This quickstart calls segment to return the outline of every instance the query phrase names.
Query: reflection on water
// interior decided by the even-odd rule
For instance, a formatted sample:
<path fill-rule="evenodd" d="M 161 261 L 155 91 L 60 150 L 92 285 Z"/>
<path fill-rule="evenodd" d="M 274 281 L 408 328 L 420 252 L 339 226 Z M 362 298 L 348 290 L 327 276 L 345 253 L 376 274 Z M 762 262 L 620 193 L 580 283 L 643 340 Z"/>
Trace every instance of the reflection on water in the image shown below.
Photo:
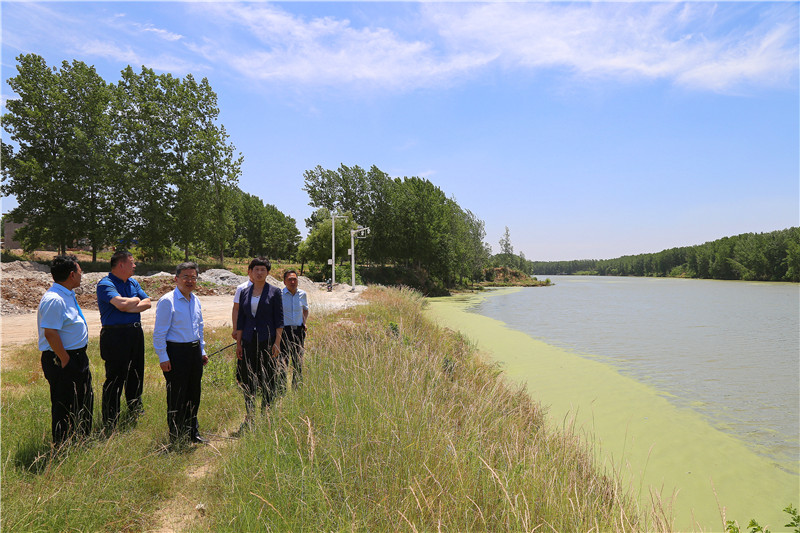
<path fill-rule="evenodd" d="M 502 294 L 480 301 L 473 310 L 548 343 L 609 362 L 625 374 L 653 386 L 678 405 L 698 410 L 717 427 L 742 439 L 758 452 L 776 461 L 786 470 L 797 473 L 800 460 L 800 285 L 784 283 L 758 283 L 646 278 L 552 276 L 554 287 L 528 289 Z"/>

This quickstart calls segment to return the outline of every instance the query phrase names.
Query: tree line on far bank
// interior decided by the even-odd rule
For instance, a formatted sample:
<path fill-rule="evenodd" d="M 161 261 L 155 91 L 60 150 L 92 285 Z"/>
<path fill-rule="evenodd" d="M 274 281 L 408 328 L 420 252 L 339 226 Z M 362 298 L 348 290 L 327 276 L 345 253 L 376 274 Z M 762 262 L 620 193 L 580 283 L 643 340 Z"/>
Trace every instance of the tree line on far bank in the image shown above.
<path fill-rule="evenodd" d="M 660 252 L 635 255 L 605 260 L 582 260 L 545 262 L 527 261 L 522 269 L 530 274 L 550 275 L 565 274 L 578 274 L 638 276 L 678 277 L 731 280 L 800 282 L 800 226 L 766 233 L 749 233 L 723 238 L 698 245 L 668 249 Z"/>

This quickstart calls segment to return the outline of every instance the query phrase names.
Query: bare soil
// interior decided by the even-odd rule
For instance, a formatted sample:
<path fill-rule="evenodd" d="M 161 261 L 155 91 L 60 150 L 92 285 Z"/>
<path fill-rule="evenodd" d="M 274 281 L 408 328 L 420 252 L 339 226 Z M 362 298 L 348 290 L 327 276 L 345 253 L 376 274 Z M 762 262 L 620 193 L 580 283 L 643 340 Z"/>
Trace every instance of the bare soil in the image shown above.
<path fill-rule="evenodd" d="M 37 335 L 36 310 L 43 294 L 53 283 L 47 266 L 31 262 L 18 261 L 0 264 L 0 330 L 2 334 L 1 344 L 3 348 L 36 341 Z M 235 286 L 247 278 L 224 270 L 214 269 L 201 274 L 196 293 L 200 299 L 203 310 L 204 322 L 207 327 L 231 327 L 231 315 Z M 307 292 L 311 314 L 323 314 L 363 303 L 359 296 L 366 287 L 358 286 L 351 292 L 351 286 L 338 284 L 329 293 L 322 283 L 315 283 L 305 277 L 300 277 L 300 288 Z M 98 336 L 101 327 L 96 298 L 96 284 L 106 273 L 84 273 L 81 286 L 75 291 L 88 324 L 90 336 Z M 175 288 L 173 275 L 163 273 L 150 276 L 135 276 L 154 302 L 153 307 L 142 314 L 142 323 L 145 330 L 152 331 L 155 314 L 155 302 L 160 296 Z M 282 288 L 282 283 L 270 275 L 267 282 Z M 7 358 L 0 357 L 0 364 L 6 369 Z"/>

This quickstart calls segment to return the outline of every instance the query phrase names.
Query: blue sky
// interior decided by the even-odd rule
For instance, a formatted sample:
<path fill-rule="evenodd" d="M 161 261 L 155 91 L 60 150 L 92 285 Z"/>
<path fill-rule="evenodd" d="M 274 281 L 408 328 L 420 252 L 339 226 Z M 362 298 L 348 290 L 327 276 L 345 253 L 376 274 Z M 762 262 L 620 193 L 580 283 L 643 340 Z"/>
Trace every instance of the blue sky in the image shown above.
<path fill-rule="evenodd" d="M 487 240 L 495 252 L 506 225 L 515 250 L 534 260 L 609 258 L 695 244 L 745 232 L 764 232 L 800 225 L 800 144 L 798 2 L 591 3 L 327 2 L 240 3 L 236 2 L 2 2 L 2 102 L 14 97 L 5 81 L 14 74 L 18 54 L 39 53 L 51 66 L 76 59 L 95 66 L 107 82 L 116 82 L 127 64 L 182 76 L 207 77 L 219 97 L 220 117 L 245 160 L 239 186 L 295 218 L 302 233 L 311 212 L 301 175 L 316 166 L 374 165 L 393 176 L 425 176 L 486 222 Z M 3 212 L 16 204 L 3 198 Z"/>

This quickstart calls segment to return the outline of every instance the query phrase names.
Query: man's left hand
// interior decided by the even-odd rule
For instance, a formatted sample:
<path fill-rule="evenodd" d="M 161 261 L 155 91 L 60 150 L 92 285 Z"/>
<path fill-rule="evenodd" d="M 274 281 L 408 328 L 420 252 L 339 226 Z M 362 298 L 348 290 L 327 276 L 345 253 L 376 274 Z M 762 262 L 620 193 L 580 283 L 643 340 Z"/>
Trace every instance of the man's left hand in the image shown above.
<path fill-rule="evenodd" d="M 202 363 L 204 366 L 208 364 L 209 359 L 207 355 L 203 355 L 202 358 Z"/>

